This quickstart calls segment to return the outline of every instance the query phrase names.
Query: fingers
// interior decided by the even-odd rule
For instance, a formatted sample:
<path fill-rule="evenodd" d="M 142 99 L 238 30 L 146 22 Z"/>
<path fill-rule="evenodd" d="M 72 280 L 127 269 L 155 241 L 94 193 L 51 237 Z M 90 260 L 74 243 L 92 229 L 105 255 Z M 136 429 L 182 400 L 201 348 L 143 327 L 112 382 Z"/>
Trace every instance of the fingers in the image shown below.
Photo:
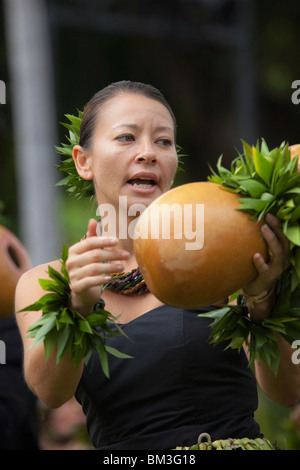
<path fill-rule="evenodd" d="M 284 235 L 279 225 L 279 220 L 271 214 L 268 214 L 266 218 L 266 223 L 261 228 L 261 232 L 268 246 L 270 253 L 270 257 L 266 262 L 259 253 L 256 253 L 253 258 L 254 264 L 258 272 L 265 280 L 269 279 L 270 281 L 275 279 L 289 266 L 289 255 L 290 247 L 289 240 Z"/>
<path fill-rule="evenodd" d="M 262 233 L 266 241 L 273 256 L 273 261 L 279 263 L 284 269 L 288 267 L 289 263 L 290 243 L 281 230 L 279 221 L 276 217 L 269 213 L 266 218 L 267 225 L 262 226 Z"/>
<path fill-rule="evenodd" d="M 98 223 L 95 219 L 91 219 L 88 224 L 87 235 L 84 239 L 69 248 L 68 257 L 65 265 L 69 275 L 71 292 L 70 304 L 74 309 L 87 314 L 98 300 L 100 295 L 100 286 L 109 282 L 113 273 L 124 272 L 124 262 L 129 256 L 128 252 L 118 248 L 118 239 L 110 237 L 106 237 L 98 236 Z"/>
<path fill-rule="evenodd" d="M 87 304 L 91 299 L 91 304 L 95 304 L 100 297 L 99 292 L 99 288 L 102 284 L 106 284 L 111 278 L 110 276 L 103 274 L 96 276 L 97 275 L 85 276 L 78 279 L 74 279 L 71 283 L 71 291 L 79 296 L 81 296 L 84 301 L 87 297 Z M 98 289 L 93 300 L 93 296 L 91 290 L 89 293 L 89 289 L 93 289 L 94 288 Z"/>
<path fill-rule="evenodd" d="M 86 252 L 87 251 L 95 249 L 108 249 L 114 247 L 118 244 L 118 240 L 114 238 L 104 237 L 98 237 L 94 236 L 92 237 L 86 238 L 83 240 L 71 246 L 69 250 L 69 253 L 74 253 L 78 254 L 78 255 Z"/>
<path fill-rule="evenodd" d="M 273 230 L 277 237 L 286 256 L 289 256 L 290 248 L 290 243 L 289 241 L 280 228 L 280 223 L 278 219 L 273 215 L 271 214 L 267 214 L 266 219 L 266 221 L 270 228 Z"/>
<path fill-rule="evenodd" d="M 93 236 L 85 239 L 77 243 L 70 247 L 69 252 L 69 256 L 74 254 L 79 255 L 87 253 L 90 251 L 97 250 L 100 254 L 100 250 L 106 253 L 113 250 L 121 253 L 122 252 L 117 248 L 118 242 L 117 238 L 104 237 Z M 104 257 L 100 261 L 105 261 Z"/>
<path fill-rule="evenodd" d="M 118 248 L 118 239 L 110 237 L 101 237 L 97 235 L 98 227 L 98 223 L 95 219 L 91 219 L 88 224 L 87 237 L 83 240 L 70 247 L 69 254 L 66 264 L 70 279 L 71 285 L 76 291 L 98 285 L 107 283 L 110 278 L 110 274 L 124 271 L 124 266 L 123 261 L 129 258 L 129 253 Z"/>
<path fill-rule="evenodd" d="M 280 221 L 274 216 L 269 213 L 266 217 L 266 223 L 261 228 L 261 232 L 268 246 L 270 254 L 269 258 L 266 261 L 260 253 L 256 253 L 253 257 L 253 262 L 257 271 L 257 276 L 251 283 L 246 286 L 243 286 L 244 290 L 250 295 L 257 295 L 266 290 L 267 292 L 271 291 L 279 276 L 286 270 L 289 265 L 289 259 L 290 245 L 289 241 L 285 236 L 280 228 Z"/>
<path fill-rule="evenodd" d="M 96 270 L 98 274 L 102 272 L 121 272 L 124 268 L 122 261 L 127 259 L 129 256 L 129 252 L 117 248 L 118 240 L 104 237 L 91 237 L 71 247 L 69 251 L 69 256 L 66 265 L 68 271 L 73 271 L 80 269 L 83 275 Z"/>
<path fill-rule="evenodd" d="M 108 264 L 121 265 L 117 267 L 122 270 L 123 268 L 122 260 L 127 259 L 128 255 L 125 251 L 124 253 L 120 250 L 113 250 L 113 251 L 101 249 L 93 249 L 95 250 L 90 250 L 78 256 L 76 260 L 76 264 L 79 268 L 89 264 L 94 264 L 105 263 L 106 267 Z"/>
<path fill-rule="evenodd" d="M 258 253 L 256 253 L 253 257 L 253 262 L 259 274 L 264 274 L 268 272 L 269 268 L 269 266 L 267 262 L 265 262 L 264 258 Z"/>
<path fill-rule="evenodd" d="M 98 222 L 94 219 L 90 219 L 88 225 L 87 236 L 88 238 L 93 236 L 97 236 L 96 230 L 97 232 L 97 226 Z"/>
<path fill-rule="evenodd" d="M 75 263 L 78 268 L 92 263 L 99 263 L 121 261 L 127 259 L 129 255 L 128 252 L 117 248 L 118 243 L 118 239 L 113 237 L 106 237 L 98 236 L 98 223 L 94 218 L 89 221 L 87 232 L 87 237 L 69 248 L 69 256 L 67 262 L 67 269 L 72 269 Z M 113 272 L 113 268 L 116 272 L 116 266 L 112 268 L 106 265 L 106 270 Z M 123 269 L 120 265 L 118 268 Z"/>
<path fill-rule="evenodd" d="M 280 240 L 275 233 L 267 224 L 266 224 L 261 227 L 261 232 L 272 254 L 276 256 L 280 255 L 283 251 L 281 242 Z"/>

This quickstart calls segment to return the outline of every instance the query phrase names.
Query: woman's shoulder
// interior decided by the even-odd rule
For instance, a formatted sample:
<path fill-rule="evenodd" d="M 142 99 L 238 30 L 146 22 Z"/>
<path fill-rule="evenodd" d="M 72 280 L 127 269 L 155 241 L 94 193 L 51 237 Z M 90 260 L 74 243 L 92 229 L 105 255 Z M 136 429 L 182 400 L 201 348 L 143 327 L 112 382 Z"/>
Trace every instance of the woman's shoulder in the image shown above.
<path fill-rule="evenodd" d="M 19 281 L 23 280 L 24 281 L 32 279 L 38 276 L 41 277 L 42 275 L 45 279 L 49 277 L 48 272 L 48 267 L 50 266 L 56 270 L 60 270 L 61 264 L 60 260 L 53 260 L 53 261 L 41 264 L 33 267 L 23 273 Z"/>
<path fill-rule="evenodd" d="M 21 290 L 27 289 L 29 286 L 31 290 L 35 287 L 35 284 L 40 291 L 40 286 L 38 282 L 34 282 L 40 279 L 49 279 L 48 268 L 50 266 L 55 269 L 60 271 L 61 263 L 59 260 L 53 260 L 53 261 L 35 266 L 29 269 L 22 274 L 19 279 L 17 285 L 17 292 Z"/>
<path fill-rule="evenodd" d="M 48 266 L 50 266 L 58 270 L 61 264 L 59 260 L 55 260 L 48 263 L 41 264 L 34 267 L 24 272 L 19 279 L 16 287 L 15 294 L 15 308 L 16 312 L 18 312 L 27 306 L 38 300 L 45 292 L 39 282 L 39 279 L 49 279 Z"/>

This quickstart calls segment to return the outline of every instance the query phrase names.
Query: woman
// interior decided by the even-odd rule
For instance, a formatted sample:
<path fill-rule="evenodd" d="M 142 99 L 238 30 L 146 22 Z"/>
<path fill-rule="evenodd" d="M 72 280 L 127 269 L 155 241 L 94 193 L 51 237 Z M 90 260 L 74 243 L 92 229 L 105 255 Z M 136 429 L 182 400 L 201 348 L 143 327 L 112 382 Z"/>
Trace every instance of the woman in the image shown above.
<path fill-rule="evenodd" d="M 207 432 L 214 439 L 233 437 L 258 437 L 261 431 L 252 417 L 257 406 L 256 381 L 248 366 L 245 354 L 209 344 L 209 319 L 197 317 L 201 309 L 192 311 L 172 308 L 164 305 L 150 293 L 123 296 L 105 289 L 102 296 L 108 311 L 117 316 L 128 338 L 121 336 L 114 339 L 114 346 L 134 357 L 130 359 L 110 358 L 110 380 L 103 375 L 99 362 L 76 369 L 67 356 L 57 365 L 54 354 L 45 363 L 43 345 L 29 349 L 32 340 L 25 336 L 28 329 L 41 313 L 18 314 L 18 322 L 24 343 L 25 376 L 32 390 L 50 407 L 59 407 L 75 394 L 87 415 L 87 424 L 94 447 L 98 449 L 166 449 L 195 444 L 200 433 Z M 109 86 L 94 96 L 86 107 L 82 120 L 80 144 L 74 147 L 73 156 L 78 174 L 85 180 L 93 180 L 97 201 L 101 208 L 105 204 L 113 205 L 116 212 L 116 234 L 97 237 L 97 220 L 91 219 L 88 225 L 86 238 L 70 247 L 66 266 L 70 277 L 71 291 L 69 305 L 84 315 L 90 313 L 99 298 L 99 286 L 106 284 L 114 273 L 129 271 L 137 266 L 131 237 L 119 237 L 123 227 L 119 226 L 119 220 L 124 220 L 124 209 L 127 217 L 127 226 L 133 221 L 127 210 L 133 203 L 147 205 L 171 187 L 177 166 L 176 141 L 176 121 L 168 104 L 159 92 L 151 86 L 128 82 L 120 82 Z M 268 294 L 254 304 L 250 312 L 253 317 L 261 319 L 271 315 L 275 297 L 271 293 L 277 278 L 287 267 L 289 245 L 278 226 L 277 219 L 269 215 L 261 231 L 273 255 L 266 264 L 258 253 L 252 258 L 257 270 L 257 278 L 243 289 L 248 296 L 255 297 L 267 290 Z M 298 401 L 300 394 L 300 370 L 291 361 L 291 348 L 282 338 L 278 338 L 281 352 L 281 361 L 277 378 L 264 363 L 257 365 L 256 376 L 261 387 L 272 399 L 285 406 L 292 406 Z M 18 285 L 16 296 L 16 312 L 34 302 L 44 294 L 36 279 L 45 277 L 48 265 L 37 267 L 23 275 Z M 120 196 L 126 197 L 127 207 L 120 205 Z M 60 266 L 55 260 L 51 266 Z"/>

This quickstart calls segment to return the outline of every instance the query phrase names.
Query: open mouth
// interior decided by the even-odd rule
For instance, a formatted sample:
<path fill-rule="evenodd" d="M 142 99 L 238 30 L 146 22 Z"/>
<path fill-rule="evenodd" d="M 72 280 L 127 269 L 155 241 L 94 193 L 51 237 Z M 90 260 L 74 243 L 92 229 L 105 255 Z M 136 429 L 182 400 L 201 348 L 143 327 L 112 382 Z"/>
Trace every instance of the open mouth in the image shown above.
<path fill-rule="evenodd" d="M 157 181 L 156 183 L 153 179 L 147 178 L 138 178 L 134 179 L 128 180 L 128 184 L 132 185 L 134 188 L 145 189 L 153 189 L 156 185 L 157 187 Z"/>

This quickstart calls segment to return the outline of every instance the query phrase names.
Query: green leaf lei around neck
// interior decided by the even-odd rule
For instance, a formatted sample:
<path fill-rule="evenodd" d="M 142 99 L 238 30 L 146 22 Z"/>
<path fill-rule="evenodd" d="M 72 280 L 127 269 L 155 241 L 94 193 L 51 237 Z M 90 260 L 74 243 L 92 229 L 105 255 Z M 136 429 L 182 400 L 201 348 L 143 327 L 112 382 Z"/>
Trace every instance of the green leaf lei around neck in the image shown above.
<path fill-rule="evenodd" d="M 264 139 L 261 145 L 251 146 L 243 142 L 243 152 L 232 163 L 230 169 L 222 167 L 222 155 L 218 160 L 217 169 L 208 179 L 213 182 L 223 185 L 225 190 L 238 194 L 241 205 L 238 209 L 251 214 L 254 220 L 262 220 L 267 213 L 272 213 L 279 219 L 281 229 L 290 242 L 290 267 L 279 277 L 275 291 L 277 300 L 276 305 L 271 317 L 261 321 L 251 320 L 248 315 L 248 310 L 240 291 L 234 293 L 230 300 L 237 299 L 237 305 L 228 304 L 223 308 L 203 315 L 214 320 L 211 325 L 212 330 L 211 341 L 216 344 L 228 340 L 228 347 L 241 349 L 244 342 L 249 347 L 250 364 L 252 368 L 255 360 L 264 360 L 273 371 L 277 374 L 280 355 L 275 332 L 280 333 L 291 345 L 294 340 L 300 340 L 300 174 L 297 170 L 298 157 L 291 159 L 288 143 L 282 143 L 280 147 L 270 151 Z"/>

